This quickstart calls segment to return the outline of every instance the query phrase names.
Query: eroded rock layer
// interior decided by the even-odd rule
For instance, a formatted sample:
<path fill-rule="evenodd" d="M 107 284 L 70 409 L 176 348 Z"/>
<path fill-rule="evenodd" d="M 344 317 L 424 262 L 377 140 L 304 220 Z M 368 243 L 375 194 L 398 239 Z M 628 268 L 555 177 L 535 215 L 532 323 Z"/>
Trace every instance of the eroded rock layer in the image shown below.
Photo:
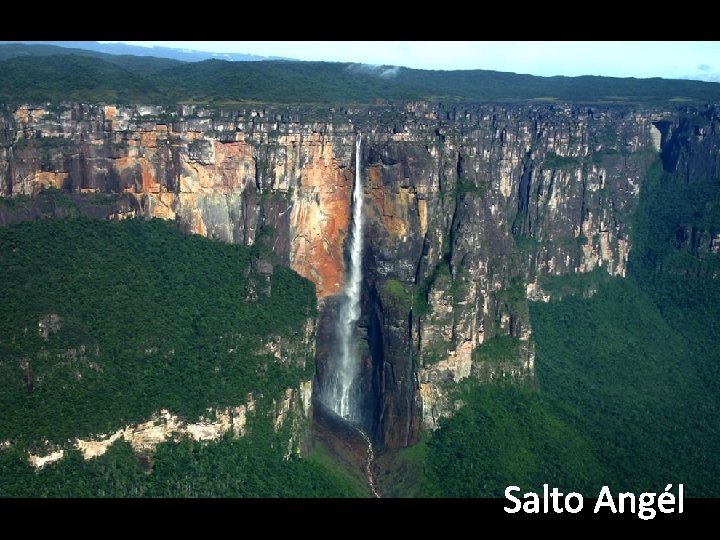
<path fill-rule="evenodd" d="M 76 210 L 111 219 L 139 216 L 176 220 L 183 230 L 249 246 L 265 235 L 276 258 L 314 282 L 321 307 L 318 346 L 318 383 L 321 387 L 324 362 L 332 361 L 335 296 L 342 291 L 350 216 L 356 132 L 362 130 L 366 212 L 363 302 L 359 333 L 367 428 L 381 445 L 400 448 L 416 441 L 422 424 L 431 428 L 458 405 L 448 398 L 450 386 L 471 375 L 490 380 L 500 377 L 524 377 L 533 375 L 534 350 L 527 300 L 548 300 L 538 281 L 542 276 L 601 270 L 624 277 L 632 245 L 629 233 L 645 173 L 679 124 L 680 111 L 619 106 L 539 105 L 442 105 L 420 102 L 361 108 L 326 108 L 261 107 L 221 111 L 189 106 L 173 109 L 92 105 L 6 109 L 0 121 L 0 193 L 16 202 L 0 207 L 0 224 L 47 214 L 66 215 Z M 515 338 L 517 359 L 489 363 L 478 351 L 497 335 Z M 65 205 L 39 198 L 35 204 L 22 198 L 53 188 L 64 192 Z"/>

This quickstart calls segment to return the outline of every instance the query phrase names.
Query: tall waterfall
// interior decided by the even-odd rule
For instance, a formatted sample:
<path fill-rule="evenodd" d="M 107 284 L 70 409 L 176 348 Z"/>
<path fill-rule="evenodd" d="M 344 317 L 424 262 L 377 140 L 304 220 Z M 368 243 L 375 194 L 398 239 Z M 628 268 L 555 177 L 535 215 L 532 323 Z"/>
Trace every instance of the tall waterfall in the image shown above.
<path fill-rule="evenodd" d="M 355 175 L 352 203 L 352 227 L 350 239 L 350 267 L 344 289 L 344 295 L 341 302 L 337 324 L 339 350 L 332 364 L 324 393 L 324 403 L 338 415 L 352 421 L 357 421 L 359 417 L 356 400 L 353 395 L 356 390 L 354 384 L 358 373 L 359 361 L 355 337 L 356 324 L 360 316 L 360 303 L 362 276 L 363 224 L 363 191 L 361 169 L 361 135 L 358 131 L 356 142 Z"/>

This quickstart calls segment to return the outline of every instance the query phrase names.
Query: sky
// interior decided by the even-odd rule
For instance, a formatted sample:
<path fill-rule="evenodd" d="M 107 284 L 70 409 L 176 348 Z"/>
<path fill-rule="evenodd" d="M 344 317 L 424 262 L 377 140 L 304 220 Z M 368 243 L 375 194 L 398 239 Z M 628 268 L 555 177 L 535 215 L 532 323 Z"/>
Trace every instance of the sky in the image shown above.
<path fill-rule="evenodd" d="M 127 41 L 128 45 L 159 46 L 214 52 L 227 52 L 286 57 L 295 59 L 352 62 L 380 65 L 394 65 L 424 69 L 487 69 L 546 76 L 559 75 L 599 75 L 644 78 L 648 77 L 687 78 L 720 82 L 720 41 L 668 42 L 585 41 L 543 42 L 513 41 L 493 42 L 463 41 L 212 41 Z"/>

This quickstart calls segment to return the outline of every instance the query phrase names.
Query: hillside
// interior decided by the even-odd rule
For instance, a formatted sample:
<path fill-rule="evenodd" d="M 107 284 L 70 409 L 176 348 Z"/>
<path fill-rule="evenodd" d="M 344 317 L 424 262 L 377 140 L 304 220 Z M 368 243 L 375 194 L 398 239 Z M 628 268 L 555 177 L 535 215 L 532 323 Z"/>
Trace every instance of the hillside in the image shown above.
<path fill-rule="evenodd" d="M 701 81 L 599 77 L 542 77 L 483 70 L 437 71 L 343 63 L 284 61 L 260 61 L 236 62 L 213 60 L 185 63 L 169 59 L 111 54 L 42 45 L 0 45 L 0 69 L 3 73 L 3 82 L 0 86 L 0 101 L 7 103 L 36 103 L 48 101 L 78 101 L 126 103 L 166 104 L 181 102 L 221 104 L 251 102 L 339 104 L 366 104 L 384 100 L 419 100 L 480 101 L 503 100 L 570 100 L 586 102 L 610 101 L 615 102 L 720 101 L 720 84 Z"/>
<path fill-rule="evenodd" d="M 1 496 L 180 495 L 316 495 L 345 493 L 342 481 L 313 461 L 283 460 L 288 437 L 299 437 L 288 421 L 273 431 L 274 400 L 314 375 L 313 351 L 303 342 L 306 321 L 316 313 L 313 285 L 285 267 L 275 266 L 271 275 L 254 271 L 258 251 L 182 234 L 167 222 L 136 220 L 113 222 L 77 218 L 60 220 L 43 220 L 0 229 L 0 272 L 5 278 L 0 288 L 0 404 L 5 412 L 0 427 Z M 248 408 L 241 438 L 227 434 L 210 447 L 188 435 L 179 442 L 162 441 L 153 457 L 135 438 L 117 441 L 98 457 L 84 461 L 76 439 L 90 440 L 152 418 L 165 408 L 187 423 L 229 406 L 248 403 L 251 395 L 255 414 Z M 62 460 L 36 473 L 28 463 L 28 453 L 43 456 L 59 449 L 66 451 Z M 280 362 L 265 345 L 279 335 L 284 358 Z M 211 480 L 220 469 L 232 467 L 232 479 L 222 484 Z M 194 473 L 182 466 L 181 454 L 199 456 Z M 179 490 L 194 474 L 212 486 L 196 484 L 191 492 Z M 285 483 L 286 478 L 303 478 L 300 483 Z"/>
<path fill-rule="evenodd" d="M 25 41 L 20 43 L 12 42 L 23 48 L 41 46 L 49 46 L 45 51 L 50 53 L 52 49 L 73 49 L 73 53 L 80 51 L 112 56 L 152 57 L 185 62 L 194 62 L 216 58 L 231 61 L 249 61 L 270 60 L 276 58 L 250 54 L 234 53 L 217 53 L 158 46 L 151 47 L 135 46 L 120 42 L 112 43 L 103 43 L 92 41 Z"/>
<path fill-rule="evenodd" d="M 174 59 L 161 57 L 141 56 L 129 53 L 123 54 L 115 54 L 107 53 L 97 50 L 90 50 L 77 47 L 43 44 L 31 45 L 16 43 L 0 44 L 0 60 L 8 60 L 14 58 L 43 57 L 52 56 L 80 56 L 98 59 L 125 69 L 136 72 L 142 75 L 152 75 L 162 70 L 181 65 L 181 61 Z"/>

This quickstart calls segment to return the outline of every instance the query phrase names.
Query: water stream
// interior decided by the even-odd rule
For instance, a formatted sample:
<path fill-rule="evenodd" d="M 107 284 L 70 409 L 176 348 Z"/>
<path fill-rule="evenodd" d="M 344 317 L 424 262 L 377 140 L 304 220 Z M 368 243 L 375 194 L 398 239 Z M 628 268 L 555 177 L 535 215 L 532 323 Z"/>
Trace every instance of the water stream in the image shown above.
<path fill-rule="evenodd" d="M 375 498 L 382 498 L 379 494 L 376 489 L 375 480 L 372 468 L 374 460 L 374 451 L 372 443 L 368 436 L 361 428 L 357 427 L 357 431 L 361 434 L 367 446 L 367 453 L 366 476 L 372 493 Z"/>

